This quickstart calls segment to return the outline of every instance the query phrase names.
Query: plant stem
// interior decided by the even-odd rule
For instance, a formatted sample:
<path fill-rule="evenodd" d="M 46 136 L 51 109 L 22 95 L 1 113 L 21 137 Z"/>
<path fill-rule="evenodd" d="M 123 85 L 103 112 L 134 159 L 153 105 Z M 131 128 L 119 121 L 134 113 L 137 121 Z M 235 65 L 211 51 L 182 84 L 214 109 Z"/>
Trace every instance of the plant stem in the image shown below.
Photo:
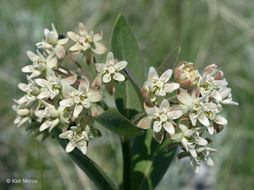
<path fill-rule="evenodd" d="M 122 150 L 123 160 L 123 185 L 122 183 L 123 190 L 130 190 L 131 188 L 131 156 L 130 139 L 129 141 L 128 137 L 120 137 L 121 141 Z"/>
<path fill-rule="evenodd" d="M 91 77 L 88 73 L 79 63 L 74 57 L 73 58 L 69 52 L 66 53 L 66 54 L 73 62 L 74 63 L 77 65 L 82 72 L 82 73 L 86 75 L 86 77 L 90 80 L 91 84 L 93 81 Z"/>

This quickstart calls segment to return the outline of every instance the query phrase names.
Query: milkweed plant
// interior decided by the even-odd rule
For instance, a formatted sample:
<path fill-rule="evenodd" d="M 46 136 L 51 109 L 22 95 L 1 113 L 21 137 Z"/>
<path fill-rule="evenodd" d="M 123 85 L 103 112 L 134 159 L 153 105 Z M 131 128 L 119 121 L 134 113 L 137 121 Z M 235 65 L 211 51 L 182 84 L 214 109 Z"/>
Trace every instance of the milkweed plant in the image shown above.
<path fill-rule="evenodd" d="M 212 141 L 209 137 L 215 135 L 223 129 L 228 122 L 221 114 L 224 105 L 239 105 L 232 98 L 231 90 L 222 70 L 214 64 L 208 65 L 202 72 L 198 71 L 194 63 L 187 61 L 178 62 L 177 58 L 167 57 L 159 68 L 148 67 L 144 64 L 134 36 L 129 27 L 123 15 L 119 15 L 115 23 L 111 39 L 111 49 L 104 46 L 102 32 L 95 33 L 88 30 L 81 22 L 76 31 L 70 31 L 65 34 L 59 34 L 52 23 L 52 30 L 44 29 L 44 39 L 36 44 L 36 52 L 26 51 L 30 64 L 22 68 L 22 72 L 26 74 L 27 83 L 19 83 L 18 88 L 23 91 L 25 95 L 15 101 L 14 109 L 17 116 L 14 122 L 18 127 L 26 125 L 30 130 L 45 137 L 51 136 L 58 140 L 65 150 L 77 164 L 91 179 L 99 189 L 118 189 L 117 185 L 86 155 L 90 144 L 102 135 L 99 128 L 103 127 L 120 136 L 123 154 L 123 179 L 120 187 L 124 189 L 153 189 L 159 182 L 176 154 L 178 159 L 187 158 L 197 173 L 201 164 L 214 165 L 211 154 L 217 150 L 210 145 Z M 96 61 L 97 55 L 106 54 L 106 59 L 100 63 Z"/>

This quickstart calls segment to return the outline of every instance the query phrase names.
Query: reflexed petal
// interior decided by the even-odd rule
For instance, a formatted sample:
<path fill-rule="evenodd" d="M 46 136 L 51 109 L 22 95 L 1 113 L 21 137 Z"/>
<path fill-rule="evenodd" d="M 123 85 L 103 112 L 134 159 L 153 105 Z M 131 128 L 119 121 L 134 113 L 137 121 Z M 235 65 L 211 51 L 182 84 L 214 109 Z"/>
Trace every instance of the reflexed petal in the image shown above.
<path fill-rule="evenodd" d="M 26 51 L 27 55 L 32 62 L 36 62 L 38 60 L 38 56 L 31 51 L 27 51 L 27 53 Z"/>
<path fill-rule="evenodd" d="M 66 139 L 70 139 L 72 137 L 73 133 L 73 131 L 71 130 L 69 130 L 65 132 L 60 134 L 59 137 L 60 138 Z"/>
<path fill-rule="evenodd" d="M 18 86 L 19 89 L 25 92 L 28 90 L 28 85 L 24 83 L 19 83 Z"/>
<path fill-rule="evenodd" d="M 42 99 L 50 97 L 51 93 L 47 90 L 46 89 L 44 90 L 39 94 L 37 98 L 40 99 Z"/>
<path fill-rule="evenodd" d="M 69 85 L 64 85 L 66 86 L 63 86 L 62 90 L 64 98 L 65 97 L 71 97 L 74 93 L 78 93 L 76 89 Z"/>
<path fill-rule="evenodd" d="M 222 100 L 222 96 L 221 95 L 218 91 L 214 90 L 211 94 L 211 98 L 212 97 L 218 101 L 221 101 Z"/>
<path fill-rule="evenodd" d="M 82 75 L 79 86 L 79 91 L 82 91 L 87 92 L 89 88 L 89 81 L 83 76 Z"/>
<path fill-rule="evenodd" d="M 87 152 L 87 145 L 86 141 L 82 141 L 82 142 L 83 143 L 79 142 L 78 146 L 80 150 L 82 153 L 83 154 L 85 155 Z"/>
<path fill-rule="evenodd" d="M 207 127 L 209 134 L 212 135 L 214 134 L 214 127 L 211 125 Z"/>
<path fill-rule="evenodd" d="M 227 121 L 225 118 L 219 115 L 217 115 L 214 120 L 217 124 L 222 125 L 227 125 L 228 122 Z"/>
<path fill-rule="evenodd" d="M 81 51 L 82 50 L 82 46 L 78 43 L 77 43 L 71 47 L 70 48 L 69 50 L 71 51 L 75 51 L 73 52 L 77 51 Z"/>
<path fill-rule="evenodd" d="M 59 40 L 58 39 L 58 44 L 62 46 L 66 44 L 69 40 L 69 38 L 64 38 Z"/>
<path fill-rule="evenodd" d="M 196 114 L 192 113 L 191 114 L 190 112 L 189 117 L 193 126 L 196 126 L 197 116 Z"/>
<path fill-rule="evenodd" d="M 75 74 L 71 76 L 63 79 L 61 81 L 61 85 L 63 86 L 67 85 L 71 85 L 76 82 L 77 76 L 76 74 Z"/>
<path fill-rule="evenodd" d="M 173 120 L 177 119 L 183 115 L 183 112 L 179 110 L 174 110 L 176 111 L 171 111 L 167 113 L 167 114 L 169 118 L 169 119 Z"/>
<path fill-rule="evenodd" d="M 110 52 L 107 54 L 106 63 L 113 63 L 114 61 L 114 56 L 112 52 Z"/>
<path fill-rule="evenodd" d="M 167 92 L 165 93 L 170 93 L 178 89 L 180 86 L 178 83 L 166 83 L 164 87 L 164 90 Z"/>
<path fill-rule="evenodd" d="M 102 86 L 102 77 L 100 73 L 98 74 L 97 75 L 92 84 L 92 87 L 98 88 Z"/>
<path fill-rule="evenodd" d="M 47 62 L 47 67 L 52 68 L 56 67 L 57 65 L 57 57 L 55 57 L 53 58 Z"/>
<path fill-rule="evenodd" d="M 161 144 L 164 138 L 164 130 L 161 130 L 159 133 L 153 132 L 153 136 L 156 141 Z"/>
<path fill-rule="evenodd" d="M 83 105 L 76 105 L 74 108 L 73 117 L 76 118 L 77 118 L 82 111 L 83 109 Z"/>
<path fill-rule="evenodd" d="M 49 130 L 49 132 L 53 130 L 51 129 L 53 129 L 59 124 L 60 120 L 58 118 L 53 121 Z"/>
<path fill-rule="evenodd" d="M 61 45 L 57 45 L 55 48 L 55 52 L 58 58 L 62 59 L 64 57 L 66 52 L 64 47 Z"/>
<path fill-rule="evenodd" d="M 105 74 L 103 77 L 103 82 L 106 83 L 107 83 L 111 81 L 111 76 L 109 74 Z"/>
<path fill-rule="evenodd" d="M 148 77 L 148 81 L 150 81 L 154 78 L 159 78 L 159 77 L 155 68 L 154 67 L 150 67 L 149 70 Z"/>
<path fill-rule="evenodd" d="M 79 28 L 80 32 L 87 34 L 87 31 L 83 23 L 79 23 Z"/>
<path fill-rule="evenodd" d="M 113 77 L 114 80 L 119 81 L 120 81 L 120 82 L 125 80 L 125 76 L 123 74 L 119 73 L 115 73 L 115 75 Z"/>
<path fill-rule="evenodd" d="M 153 131 L 156 133 L 160 132 L 162 127 L 160 122 L 159 121 L 155 121 L 153 125 Z"/>
<path fill-rule="evenodd" d="M 101 100 L 102 98 L 102 94 L 101 90 L 90 90 L 87 95 L 88 99 L 92 102 L 97 102 Z"/>
<path fill-rule="evenodd" d="M 28 65 L 24 67 L 23 67 L 21 71 L 25 73 L 29 73 L 33 72 L 34 68 L 33 65 Z"/>
<path fill-rule="evenodd" d="M 151 119 L 152 121 L 151 117 L 147 116 L 145 117 L 138 122 L 137 127 L 144 129 L 149 129 L 151 124 Z"/>
<path fill-rule="evenodd" d="M 195 149 L 193 148 L 194 149 L 189 149 L 190 154 L 195 158 L 197 157 L 197 153 Z"/>
<path fill-rule="evenodd" d="M 198 116 L 198 121 L 199 119 L 200 123 L 207 127 L 211 124 L 210 123 L 207 117 L 203 114 L 202 114 Z"/>
<path fill-rule="evenodd" d="M 175 133 L 175 129 L 173 125 L 169 122 L 166 122 L 163 127 L 164 127 L 165 130 L 170 134 L 174 134 Z"/>
<path fill-rule="evenodd" d="M 208 142 L 205 138 L 199 137 L 198 137 L 197 141 L 199 145 L 204 146 L 205 146 L 209 143 Z"/>
<path fill-rule="evenodd" d="M 190 150 L 188 148 L 188 142 L 186 138 L 182 138 L 181 142 L 186 151 Z"/>
<path fill-rule="evenodd" d="M 208 166 L 213 166 L 214 164 L 213 160 L 209 157 L 208 156 L 206 163 Z"/>
<path fill-rule="evenodd" d="M 183 133 L 184 132 L 189 129 L 188 128 L 186 125 L 180 124 L 179 123 L 179 127 Z"/>
<path fill-rule="evenodd" d="M 96 63 L 95 65 L 97 72 L 101 73 L 105 71 L 104 70 L 106 66 L 106 64 L 100 63 Z"/>
<path fill-rule="evenodd" d="M 228 97 L 231 92 L 231 88 L 224 88 L 220 93 L 223 99 L 227 97 Z"/>
<path fill-rule="evenodd" d="M 193 100 L 193 98 L 184 90 L 180 88 L 178 91 L 177 96 L 178 100 L 182 103 L 188 106 L 192 104 Z"/>
<path fill-rule="evenodd" d="M 103 43 L 99 42 L 95 42 L 94 45 L 95 43 L 95 48 L 91 48 L 92 50 L 95 54 L 100 54 L 98 55 L 103 54 L 105 53 L 107 49 Z"/>
<path fill-rule="evenodd" d="M 68 37 L 69 37 L 74 41 L 78 41 L 80 37 L 79 36 L 79 35 L 71 31 L 67 32 Z"/>
<path fill-rule="evenodd" d="M 173 71 L 170 69 L 166 70 L 160 77 L 160 80 L 164 82 L 166 82 L 171 78 Z"/>
<path fill-rule="evenodd" d="M 68 153 L 72 151 L 73 151 L 74 147 L 75 149 L 76 143 L 72 141 L 71 141 L 67 144 L 66 149 L 67 154 Z"/>
<path fill-rule="evenodd" d="M 39 130 L 42 131 L 43 131 L 51 126 L 52 122 L 48 120 L 47 120 L 41 125 Z"/>
<path fill-rule="evenodd" d="M 160 105 L 159 109 L 165 111 L 163 112 L 167 112 L 170 106 L 168 100 L 167 99 L 163 99 L 163 100 Z"/>
<path fill-rule="evenodd" d="M 100 41 L 103 37 L 103 32 L 102 31 L 100 32 L 95 34 L 94 37 L 93 41 L 95 42 Z"/>
<path fill-rule="evenodd" d="M 116 70 L 119 71 L 125 68 L 127 65 L 128 64 L 127 61 L 122 61 L 118 62 L 115 66 Z"/>
<path fill-rule="evenodd" d="M 39 86 L 44 87 L 48 86 L 49 84 L 49 82 L 47 80 L 43 79 L 35 79 L 35 81 Z"/>
<path fill-rule="evenodd" d="M 73 100 L 71 99 L 65 99 L 61 101 L 60 102 L 59 104 L 64 107 L 71 107 L 73 104 Z"/>

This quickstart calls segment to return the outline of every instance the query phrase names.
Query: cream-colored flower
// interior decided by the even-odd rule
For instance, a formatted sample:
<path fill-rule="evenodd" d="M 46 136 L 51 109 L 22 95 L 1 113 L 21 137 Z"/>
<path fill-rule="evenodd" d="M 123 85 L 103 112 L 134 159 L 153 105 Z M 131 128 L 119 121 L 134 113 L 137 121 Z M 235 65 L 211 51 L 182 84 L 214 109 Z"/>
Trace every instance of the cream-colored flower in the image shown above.
<path fill-rule="evenodd" d="M 65 55 L 66 52 L 64 47 L 67 43 L 69 39 L 70 38 L 64 38 L 66 37 L 60 38 L 56 29 L 55 28 L 54 24 L 52 22 L 52 31 L 51 31 L 47 29 L 48 28 L 44 29 L 45 40 L 36 44 L 36 45 L 38 48 L 46 50 L 49 54 L 53 51 L 57 56 L 58 58 L 62 59 Z"/>
<path fill-rule="evenodd" d="M 106 83 L 110 82 L 113 79 L 117 81 L 124 81 L 125 79 L 124 75 L 119 72 L 127 66 L 127 61 L 120 61 L 118 62 L 115 58 L 114 60 L 114 56 L 112 52 L 109 52 L 107 56 L 106 63 L 97 63 L 95 64 L 97 72 L 101 73 L 103 76 L 103 82 Z"/>
<path fill-rule="evenodd" d="M 186 61 L 182 62 L 178 65 L 176 67 L 174 71 L 174 77 L 176 81 L 177 82 L 179 83 L 181 87 L 186 89 L 190 89 L 194 87 L 195 87 L 199 80 L 200 76 L 200 75 L 197 69 L 196 68 L 195 64 L 191 62 L 184 62 Z"/>
<path fill-rule="evenodd" d="M 70 48 L 70 51 L 74 53 L 83 53 L 87 51 L 87 50 L 91 50 L 93 53 L 98 54 L 103 54 L 106 52 L 106 48 L 104 44 L 100 42 L 102 40 L 103 34 L 102 32 L 94 34 L 94 31 L 88 32 L 85 27 L 82 23 L 79 23 L 79 34 L 77 34 L 73 32 L 67 32 L 67 34 L 76 44 Z"/>
<path fill-rule="evenodd" d="M 74 150 L 75 146 L 76 147 L 85 155 L 87 151 L 87 149 L 89 138 L 88 134 L 85 130 L 81 130 L 81 129 L 75 126 L 73 126 L 72 125 L 71 130 L 66 131 L 59 135 L 60 138 L 67 139 L 69 140 L 69 142 L 66 147 L 66 152 L 68 153 Z M 88 127 L 87 125 L 86 127 Z"/>
<path fill-rule="evenodd" d="M 17 101 L 19 105 L 20 104 L 23 104 L 24 102 L 26 106 L 28 106 L 32 104 L 37 98 L 37 97 L 40 92 L 39 86 L 32 80 L 28 78 L 28 82 L 30 83 L 27 84 L 23 83 L 19 83 L 18 86 L 19 89 L 26 93 L 26 94 Z"/>
<path fill-rule="evenodd" d="M 38 51 L 37 50 L 37 55 L 30 51 L 27 51 L 27 54 L 30 59 L 33 63 L 33 65 L 28 65 L 22 68 L 22 72 L 26 73 L 30 73 L 32 74 L 28 77 L 31 78 L 38 77 L 43 71 L 47 70 L 47 68 L 53 69 L 56 68 L 57 64 L 57 58 L 52 54 L 48 55 L 48 57 L 46 58 Z"/>
<path fill-rule="evenodd" d="M 63 86 L 63 95 L 65 99 L 64 98 L 61 102 L 60 100 L 60 105 L 64 107 L 70 107 L 74 106 L 73 117 L 76 118 L 77 118 L 84 108 L 88 108 L 87 109 L 91 107 L 91 103 L 94 103 L 100 101 L 102 98 L 102 92 L 99 90 L 90 88 L 89 81 L 84 77 L 82 77 L 80 81 L 79 88 L 78 90 L 69 85 L 67 85 Z"/>
<path fill-rule="evenodd" d="M 218 124 L 222 125 L 226 125 L 227 124 L 227 120 L 223 117 L 217 114 L 222 111 L 222 106 L 213 102 L 206 102 L 204 98 L 200 98 L 199 96 L 198 89 L 194 90 L 191 95 L 183 89 L 179 89 L 178 92 L 177 96 L 178 100 L 182 103 L 183 112 L 188 113 L 190 119 L 193 126 L 196 126 L 197 121 L 199 121 L 202 125 L 206 126 L 210 134 L 214 134 L 214 129 L 213 125 L 211 121 L 213 121 Z"/>
<path fill-rule="evenodd" d="M 175 129 L 171 122 L 173 120 L 177 119 L 182 116 L 182 111 L 178 110 L 176 110 L 174 106 L 172 107 L 171 108 L 169 102 L 165 99 L 161 102 L 160 107 L 155 106 L 151 108 L 145 105 L 145 111 L 146 109 L 147 116 L 140 120 L 137 126 L 141 128 L 146 129 L 150 128 L 151 124 L 152 123 L 153 123 L 153 127 L 152 125 L 153 130 L 155 133 L 159 133 L 162 129 L 165 129 L 167 133 L 172 134 L 176 133 L 175 132 Z"/>
<path fill-rule="evenodd" d="M 15 120 L 14 119 L 14 124 L 18 126 L 16 127 L 19 127 L 28 122 L 30 123 L 31 121 L 31 116 L 33 112 L 32 110 L 26 107 L 25 103 L 21 103 L 21 105 L 17 100 L 13 100 L 19 105 L 14 105 L 13 104 L 12 109 L 17 112 L 16 113 L 17 116 Z"/>
<path fill-rule="evenodd" d="M 55 106 L 52 105 L 44 101 L 42 101 L 42 105 L 43 104 L 45 108 L 42 110 L 36 110 L 35 113 L 34 113 L 37 118 L 37 119 L 38 122 L 42 122 L 43 119 L 46 119 L 41 125 L 39 130 L 42 131 L 43 131 L 49 128 L 49 132 L 50 131 L 56 127 L 60 122 L 63 123 L 68 123 L 68 116 L 66 119 L 65 115 L 64 117 L 65 111 L 64 107 L 60 106 L 56 109 Z"/>
<path fill-rule="evenodd" d="M 173 71 L 170 69 L 166 70 L 159 78 L 159 76 L 155 68 L 151 66 L 149 70 L 147 83 L 149 90 L 149 92 L 153 92 L 155 95 L 160 96 L 165 96 L 165 95 L 174 91 L 179 88 L 179 84 L 178 83 L 168 82 L 172 75 Z"/>
<path fill-rule="evenodd" d="M 41 88 L 39 96 L 38 94 L 38 99 L 39 99 L 51 98 L 52 99 L 59 94 L 61 86 L 60 80 L 51 69 L 47 69 L 46 78 L 46 79 L 39 78 L 35 79 L 35 81 Z"/>

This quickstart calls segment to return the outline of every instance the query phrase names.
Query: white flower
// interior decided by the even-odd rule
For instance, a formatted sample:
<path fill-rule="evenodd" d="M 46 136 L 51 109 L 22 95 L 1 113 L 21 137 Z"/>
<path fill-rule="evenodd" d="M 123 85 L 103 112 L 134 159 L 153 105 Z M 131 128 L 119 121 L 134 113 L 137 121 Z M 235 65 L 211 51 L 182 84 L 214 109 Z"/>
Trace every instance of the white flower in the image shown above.
<path fill-rule="evenodd" d="M 78 90 L 69 85 L 67 85 L 63 86 L 63 95 L 65 99 L 61 101 L 60 100 L 60 105 L 64 107 L 68 107 L 75 106 L 74 108 L 73 115 L 74 118 L 77 118 L 84 108 L 88 108 L 87 109 L 91 107 L 91 103 L 97 102 L 101 100 L 102 98 L 102 94 L 100 90 L 96 89 L 91 89 L 88 80 L 84 77 L 82 77 L 80 81 L 79 88 Z"/>
<path fill-rule="evenodd" d="M 60 106 L 56 109 L 55 106 L 52 105 L 44 101 L 42 101 L 42 103 L 45 107 L 45 109 L 43 110 L 37 110 L 35 111 L 35 115 L 38 119 L 37 120 L 38 122 L 42 122 L 42 121 L 45 117 L 46 119 L 41 125 L 39 130 L 42 131 L 43 131 L 49 128 L 49 132 L 50 131 L 56 127 L 60 122 L 63 123 L 68 123 L 68 118 L 65 118 L 64 116 L 65 110 L 64 112 L 64 107 Z"/>
<path fill-rule="evenodd" d="M 58 78 L 52 70 L 48 68 L 46 74 L 46 79 L 39 78 L 35 79 L 35 81 L 41 88 L 42 86 L 40 94 L 38 95 L 38 99 L 42 99 L 49 98 L 53 99 L 54 97 L 58 95 L 61 87 L 60 79 Z"/>
<path fill-rule="evenodd" d="M 87 147 L 89 139 L 89 137 L 86 131 L 82 130 L 81 130 L 77 127 L 72 125 L 71 130 L 66 131 L 59 135 L 60 138 L 67 139 L 69 140 L 69 142 L 66 147 L 66 152 L 68 153 L 74 150 L 75 146 L 76 147 L 85 155 L 87 151 Z"/>
<path fill-rule="evenodd" d="M 33 65 L 29 65 L 22 68 L 22 72 L 27 73 L 31 73 L 30 78 L 37 77 L 44 71 L 48 69 L 46 68 L 54 69 L 57 65 L 57 59 L 58 58 L 54 57 L 54 54 L 50 54 L 46 59 L 38 50 L 37 53 L 39 55 L 37 55 L 30 51 L 27 51 L 27 54 L 30 59 L 33 63 Z"/>
<path fill-rule="evenodd" d="M 36 45 L 38 48 L 46 50 L 49 54 L 50 53 L 53 51 L 54 51 L 58 58 L 62 59 L 64 57 L 65 53 L 66 52 L 64 47 L 67 43 L 69 39 L 70 38 L 64 38 L 60 39 L 58 34 L 53 23 L 52 24 L 52 31 L 51 31 L 47 29 L 48 28 L 44 29 L 44 34 L 46 38 L 45 40 L 36 44 Z"/>
<path fill-rule="evenodd" d="M 208 120 L 214 121 L 216 124 L 225 125 L 227 124 L 227 120 L 223 117 L 217 114 L 222 111 L 222 107 L 220 104 L 216 104 L 212 102 L 205 102 L 204 98 L 200 98 L 199 96 L 198 89 L 194 90 L 191 95 L 184 90 L 179 88 L 177 96 L 178 100 L 182 103 L 184 113 L 188 113 L 190 119 L 193 126 L 196 126 L 197 120 L 203 125 L 206 126 L 210 134 L 214 134 L 214 130 L 213 123 Z"/>
<path fill-rule="evenodd" d="M 73 32 L 67 32 L 67 34 L 72 40 L 76 42 L 76 44 L 70 48 L 70 51 L 74 53 L 78 53 L 88 51 L 86 50 L 90 50 L 96 54 L 103 54 L 106 52 L 106 48 L 103 43 L 100 42 L 103 36 L 103 34 L 102 32 L 94 34 L 94 31 L 88 32 L 85 27 L 82 23 L 79 23 L 79 34 L 77 34 Z"/>
<path fill-rule="evenodd" d="M 106 83 L 110 82 L 112 79 L 112 78 L 117 81 L 124 81 L 125 79 L 124 75 L 119 72 L 120 70 L 124 69 L 127 65 L 127 61 L 122 61 L 118 62 L 115 58 L 114 60 L 114 56 L 112 52 L 109 52 L 107 56 L 106 63 L 97 63 L 95 64 L 97 72 L 102 73 L 103 75 L 103 82 Z"/>
<path fill-rule="evenodd" d="M 30 105 L 36 100 L 38 95 L 40 92 L 40 90 L 37 84 L 32 80 L 28 78 L 28 82 L 30 83 L 27 84 L 23 83 L 19 83 L 18 86 L 18 88 L 24 92 L 27 92 L 25 93 L 27 94 L 22 97 L 17 101 L 19 105 L 20 104 L 25 103 L 27 107 L 29 105 Z"/>
<path fill-rule="evenodd" d="M 155 68 L 154 67 L 150 67 L 148 75 L 147 86 L 148 84 L 149 91 L 154 93 L 155 95 L 160 96 L 164 96 L 169 93 L 170 93 L 179 88 L 179 84 L 177 83 L 170 83 L 168 82 L 172 75 L 173 71 L 170 69 L 166 70 L 159 78 L 159 76 Z"/>
<path fill-rule="evenodd" d="M 153 120 L 153 130 L 155 133 L 159 133 L 163 127 L 169 134 L 173 134 L 175 133 L 175 129 L 171 122 L 173 120 L 177 119 L 182 116 L 182 111 L 178 110 L 176 110 L 174 106 L 172 107 L 171 108 L 169 102 L 165 99 L 161 102 L 160 107 L 155 106 L 151 108 L 145 105 L 145 109 L 147 113 L 148 116 L 145 117 L 141 120 L 139 122 L 137 126 L 141 128 L 146 129 L 150 128 L 150 126 Z"/>
<path fill-rule="evenodd" d="M 15 120 L 14 119 L 14 124 L 18 126 L 16 127 L 19 127 L 24 124 L 28 122 L 30 123 L 31 121 L 32 110 L 28 109 L 24 103 L 20 104 L 17 100 L 13 100 L 19 105 L 13 105 L 12 107 L 14 111 L 16 111 L 17 116 Z"/>

